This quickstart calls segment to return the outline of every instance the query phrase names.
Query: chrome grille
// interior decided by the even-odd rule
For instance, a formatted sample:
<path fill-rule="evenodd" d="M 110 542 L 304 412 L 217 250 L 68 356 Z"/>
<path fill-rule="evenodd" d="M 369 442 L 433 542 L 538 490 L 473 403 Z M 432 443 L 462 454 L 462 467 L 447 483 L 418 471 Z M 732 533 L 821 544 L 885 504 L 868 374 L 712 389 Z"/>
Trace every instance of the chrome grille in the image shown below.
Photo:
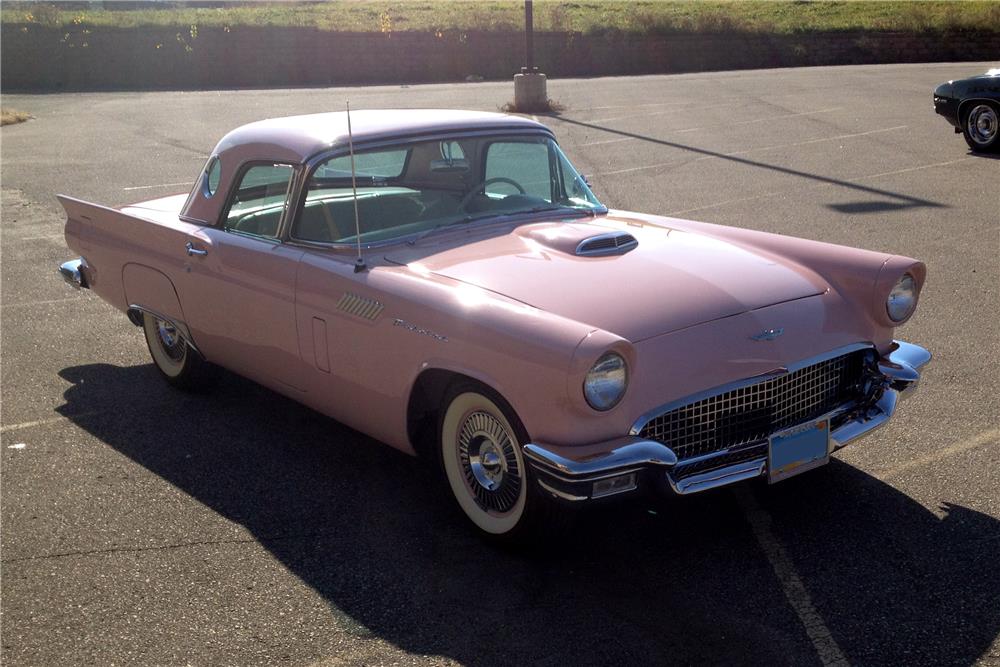
<path fill-rule="evenodd" d="M 858 397 L 860 390 L 864 351 L 862 350 L 811 365 L 789 373 L 702 399 L 671 410 L 648 421 L 640 431 L 639 436 L 667 444 L 675 453 L 682 466 L 686 460 L 745 446 L 738 454 L 751 453 L 758 449 L 748 446 L 766 440 L 774 432 L 821 416 Z M 707 469 L 702 464 L 698 470 Z M 725 461 L 731 463 L 727 454 Z"/>

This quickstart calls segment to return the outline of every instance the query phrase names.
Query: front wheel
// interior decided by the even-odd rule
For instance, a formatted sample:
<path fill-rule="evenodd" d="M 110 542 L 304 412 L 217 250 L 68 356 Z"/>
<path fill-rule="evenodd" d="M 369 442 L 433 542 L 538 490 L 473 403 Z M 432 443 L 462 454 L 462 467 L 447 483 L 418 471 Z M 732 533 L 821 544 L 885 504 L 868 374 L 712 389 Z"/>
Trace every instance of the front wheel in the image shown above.
<path fill-rule="evenodd" d="M 964 115 L 963 126 L 963 135 L 967 143 L 973 151 L 983 152 L 996 150 L 1000 145 L 1000 113 L 997 106 L 987 102 L 973 103 L 968 112 Z"/>
<path fill-rule="evenodd" d="M 517 542 L 530 535 L 544 522 L 549 523 L 551 502 L 532 488 L 522 450 L 527 438 L 524 428 L 513 412 L 500 397 L 483 387 L 472 383 L 461 383 L 449 392 L 439 424 L 439 454 L 444 473 L 453 496 L 464 513 L 480 531 L 490 537 L 505 542 Z"/>
<path fill-rule="evenodd" d="M 143 312 L 143 328 L 148 348 L 156 368 L 167 382 L 176 387 L 187 390 L 197 390 L 209 387 L 214 380 L 216 375 L 214 367 L 204 360 L 188 345 L 172 323 Z"/>

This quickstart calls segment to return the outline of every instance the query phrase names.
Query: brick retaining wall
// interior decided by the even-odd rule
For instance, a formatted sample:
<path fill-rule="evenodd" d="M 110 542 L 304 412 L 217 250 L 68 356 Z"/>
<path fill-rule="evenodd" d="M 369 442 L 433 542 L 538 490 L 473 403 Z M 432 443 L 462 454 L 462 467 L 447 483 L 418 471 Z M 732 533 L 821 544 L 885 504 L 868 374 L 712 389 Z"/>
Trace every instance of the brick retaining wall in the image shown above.
<path fill-rule="evenodd" d="M 519 33 L 481 31 L 434 33 L 419 32 L 373 33 L 329 32 L 303 28 L 245 27 L 186 30 L 87 28 L 80 26 L 61 30 L 32 25 L 2 25 L 2 88 L 6 91 L 177 89 L 302 86 L 351 84 L 462 81 L 470 74 L 496 80 L 510 77 L 522 65 L 523 36 Z M 824 33 L 793 35 L 715 34 L 641 35 L 611 32 L 594 36 L 571 33 L 536 33 L 536 60 L 550 77 L 664 73 L 812 65 L 979 60 L 1000 60 L 1000 32 L 985 31 L 942 34 L 881 33 Z"/>

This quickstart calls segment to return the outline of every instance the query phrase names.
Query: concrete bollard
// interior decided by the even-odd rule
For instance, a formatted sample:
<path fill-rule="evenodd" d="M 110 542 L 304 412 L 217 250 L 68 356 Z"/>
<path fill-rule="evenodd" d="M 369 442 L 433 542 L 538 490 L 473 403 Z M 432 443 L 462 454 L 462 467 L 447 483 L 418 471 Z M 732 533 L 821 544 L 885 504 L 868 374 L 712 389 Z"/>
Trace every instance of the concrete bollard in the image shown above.
<path fill-rule="evenodd" d="M 524 72 L 514 75 L 514 105 L 519 112 L 545 111 L 549 108 L 547 92 L 547 84 L 546 75 L 538 72 Z"/>

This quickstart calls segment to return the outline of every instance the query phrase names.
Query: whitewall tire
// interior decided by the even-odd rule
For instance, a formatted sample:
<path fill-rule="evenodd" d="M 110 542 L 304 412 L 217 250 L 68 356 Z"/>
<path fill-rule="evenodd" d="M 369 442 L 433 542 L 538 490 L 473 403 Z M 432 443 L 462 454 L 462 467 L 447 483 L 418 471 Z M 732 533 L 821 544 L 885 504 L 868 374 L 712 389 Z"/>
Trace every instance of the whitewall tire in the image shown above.
<path fill-rule="evenodd" d="M 491 536 L 509 537 L 522 531 L 532 496 L 529 487 L 528 473 L 521 448 L 525 444 L 520 436 L 523 430 L 516 418 L 472 385 L 463 385 L 450 393 L 439 427 L 439 452 L 444 473 L 453 496 L 462 510 L 478 529 Z"/>
<path fill-rule="evenodd" d="M 186 342 L 172 323 L 145 312 L 143 312 L 143 328 L 148 348 L 155 366 L 165 380 L 176 387 L 189 390 L 205 388 L 215 379 L 214 368 L 200 357 Z"/>

